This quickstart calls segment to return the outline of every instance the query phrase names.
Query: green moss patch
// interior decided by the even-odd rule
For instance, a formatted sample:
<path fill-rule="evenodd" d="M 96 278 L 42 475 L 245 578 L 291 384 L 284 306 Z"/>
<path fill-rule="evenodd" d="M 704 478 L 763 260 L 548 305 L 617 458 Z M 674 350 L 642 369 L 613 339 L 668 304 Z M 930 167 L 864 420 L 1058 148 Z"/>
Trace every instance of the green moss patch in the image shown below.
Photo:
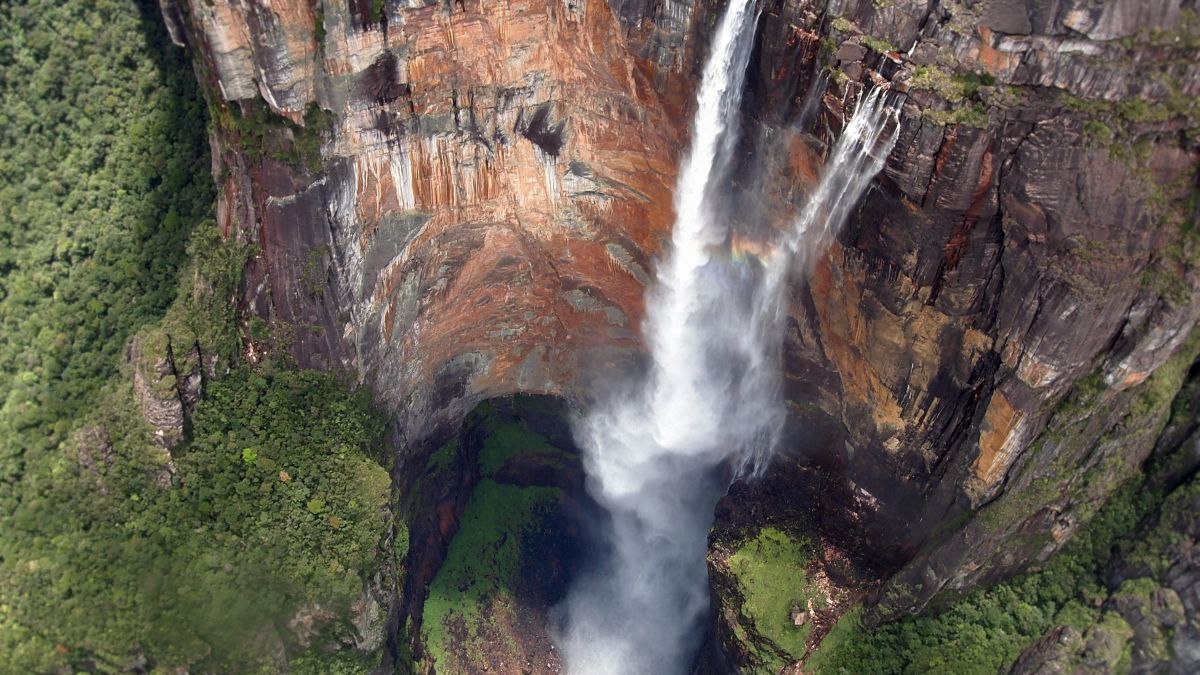
<path fill-rule="evenodd" d="M 570 454 L 552 445 L 543 437 L 530 431 L 518 422 L 507 422 L 492 431 L 485 442 L 480 454 L 479 461 L 482 476 L 493 476 L 502 469 L 507 462 L 518 457 L 526 457 L 553 464 L 562 465 L 571 460 Z"/>
<path fill-rule="evenodd" d="M 458 532 L 451 543 L 445 562 L 430 587 L 424 607 L 423 625 L 424 641 L 440 672 L 466 672 L 477 670 L 488 662 L 484 647 L 494 640 L 496 625 L 513 619 L 516 595 L 523 540 L 540 529 L 558 499 L 559 491 L 553 488 L 503 485 L 485 477 L 476 488 L 467 506 Z"/>
<path fill-rule="evenodd" d="M 565 592 L 581 546 L 562 504 L 575 498 L 562 475 L 579 473 L 578 456 L 552 441 L 563 437 L 562 404 L 546 397 L 515 397 L 483 402 L 465 420 L 459 436 L 430 456 L 425 480 L 436 481 L 444 468 L 477 461 L 480 481 L 472 491 L 440 569 L 428 588 L 421 621 L 421 638 L 426 650 L 424 668 L 433 667 L 440 673 L 479 672 L 512 672 L 528 663 L 554 658 L 546 630 L 546 614 Z"/>
<path fill-rule="evenodd" d="M 436 473 L 444 471 L 452 466 L 458 449 L 458 439 L 456 438 L 449 441 L 433 453 L 429 457 L 426 463 L 426 472 L 431 473 Z"/>
<path fill-rule="evenodd" d="M 770 641 L 776 649 L 760 650 L 760 656 L 772 673 L 790 660 L 776 651 L 782 651 L 794 661 L 802 657 L 806 650 L 806 641 L 812 629 L 811 619 L 803 625 L 795 626 L 792 617 L 793 611 L 822 610 L 826 604 L 825 596 L 809 581 L 807 570 L 814 556 L 813 546 L 808 540 L 794 537 L 775 528 L 764 528 L 753 538 L 744 543 L 729 559 L 728 566 L 736 578 L 742 599 L 741 615 L 749 619 L 758 635 Z"/>

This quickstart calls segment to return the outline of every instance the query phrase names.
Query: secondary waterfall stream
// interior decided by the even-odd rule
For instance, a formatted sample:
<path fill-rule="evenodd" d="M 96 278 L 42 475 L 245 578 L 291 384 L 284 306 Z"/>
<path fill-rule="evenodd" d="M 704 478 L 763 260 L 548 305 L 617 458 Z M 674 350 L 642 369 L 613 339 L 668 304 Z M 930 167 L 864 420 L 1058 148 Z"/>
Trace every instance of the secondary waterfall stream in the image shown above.
<path fill-rule="evenodd" d="M 584 453 L 590 492 L 609 517 L 601 559 L 575 582 L 564 604 L 567 625 L 559 640 L 571 674 L 678 673 L 690 667 L 710 602 L 705 560 L 714 507 L 734 475 L 754 475 L 766 464 L 782 429 L 781 358 L 786 278 L 808 248 L 823 246 L 880 169 L 894 141 L 894 108 L 879 89 L 864 97 L 831 154 L 825 173 L 792 227 L 768 247 L 740 241 L 716 213 L 728 190 L 727 173 L 736 139 L 740 101 L 758 13 L 752 0 L 731 0 L 718 27 L 698 92 L 691 147 L 682 165 L 675 194 L 676 220 L 669 245 L 647 297 L 644 333 L 652 362 L 643 378 L 597 402 L 577 424 L 575 434 Z"/>

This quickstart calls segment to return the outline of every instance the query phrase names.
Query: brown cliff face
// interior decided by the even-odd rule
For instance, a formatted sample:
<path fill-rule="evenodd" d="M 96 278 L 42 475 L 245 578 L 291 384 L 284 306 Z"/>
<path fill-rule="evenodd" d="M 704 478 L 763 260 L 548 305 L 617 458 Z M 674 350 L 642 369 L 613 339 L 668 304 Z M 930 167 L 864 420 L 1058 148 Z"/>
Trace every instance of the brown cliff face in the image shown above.
<path fill-rule="evenodd" d="M 820 391 L 817 404 L 845 426 L 847 478 L 879 500 L 870 539 L 885 550 L 924 547 L 881 594 L 884 614 L 920 605 L 944 588 L 965 588 L 1051 554 L 1149 454 L 1181 377 L 1163 371 L 1153 383 L 1146 379 L 1181 350 L 1198 317 L 1197 243 L 1189 230 L 1195 219 L 1197 95 L 1196 33 L 1178 22 L 1195 20 L 1194 8 L 1176 3 L 1066 3 L 1046 14 L 1038 3 L 990 3 L 984 10 L 957 3 L 865 3 L 839 8 L 828 24 L 838 49 L 826 60 L 847 74 L 860 70 L 858 55 L 908 94 L 901 134 L 883 175 L 796 297 L 794 317 L 798 326 L 792 359 L 829 368 L 836 385 Z M 979 514 L 951 537 L 946 530 L 971 510 Z M 908 55 L 872 53 L 899 47 Z M 846 49 L 855 42 L 873 49 Z"/>
<path fill-rule="evenodd" d="M 635 353 L 643 287 L 652 273 L 650 263 L 668 226 L 684 89 L 676 86 L 675 101 L 654 89 L 649 69 L 631 55 L 611 9 L 602 3 L 519 2 L 493 8 L 476 2 L 412 7 L 386 2 L 378 14 L 371 3 L 191 2 L 186 23 L 221 111 L 217 114 L 222 227 L 259 246 L 245 300 L 251 313 L 289 329 L 268 348 L 289 350 L 302 365 L 353 369 L 399 417 L 399 426 L 410 444 L 452 426 L 481 398 L 517 391 L 571 392 L 584 363 L 601 365 Z M 300 147 L 307 136 L 320 138 L 319 155 L 292 162 L 277 148 Z M 267 120 L 260 147 L 247 152 L 247 118 Z"/>
<path fill-rule="evenodd" d="M 1173 393 L 1195 349 L 1187 340 L 1200 313 L 1194 234 L 1200 53 L 1194 3 L 1180 0 L 1097 2 L 768 1 L 763 6 L 747 98 L 739 197 L 750 212 L 778 226 L 801 199 L 862 82 L 886 82 L 907 94 L 899 140 L 882 175 L 827 253 L 794 285 L 785 362 L 793 417 L 789 439 L 766 482 L 737 488 L 722 513 L 789 513 L 796 500 L 811 505 L 815 527 L 893 580 L 879 596 L 882 617 L 923 605 L 944 588 L 962 589 L 1049 555 L 1152 450 Z M 215 0 L 178 5 L 162 0 L 173 35 L 192 44 L 215 106 L 214 172 L 222 188 L 220 219 L 229 234 L 259 245 L 244 303 L 277 329 L 251 349 L 289 350 L 302 365 L 353 370 L 394 413 L 408 447 L 451 428 L 482 398 L 518 391 L 586 396 L 590 374 L 637 357 L 644 285 L 671 220 L 671 190 L 696 76 L 719 6 L 670 0 L 404 3 Z"/>
<path fill-rule="evenodd" d="M 944 588 L 963 589 L 1049 556 L 1150 453 L 1195 348 L 1186 342 L 1198 316 L 1195 223 L 1200 35 L 1193 3 L 1065 3 L 851 2 L 827 3 L 768 2 L 763 8 L 746 122 L 744 176 L 767 176 L 768 192 L 785 202 L 811 183 L 803 171 L 782 171 L 797 150 L 797 124 L 817 153 L 832 141 L 856 82 L 886 81 L 907 94 L 900 136 L 886 169 L 830 250 L 793 289 L 792 323 L 785 360 L 793 414 L 791 441 L 774 468 L 775 478 L 735 493 L 726 507 L 741 526 L 740 514 L 810 511 L 809 523 L 886 575 L 894 564 L 904 568 L 878 596 L 883 616 L 921 606 Z"/>

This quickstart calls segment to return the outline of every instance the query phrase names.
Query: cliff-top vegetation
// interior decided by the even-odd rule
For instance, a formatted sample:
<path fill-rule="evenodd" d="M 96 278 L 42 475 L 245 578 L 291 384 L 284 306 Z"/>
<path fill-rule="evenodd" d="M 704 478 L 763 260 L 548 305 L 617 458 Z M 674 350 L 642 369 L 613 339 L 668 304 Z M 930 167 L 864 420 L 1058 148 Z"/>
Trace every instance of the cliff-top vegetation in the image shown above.
<path fill-rule="evenodd" d="M 353 642 L 355 631 L 340 620 L 363 589 L 363 578 L 380 568 L 379 539 L 387 530 L 390 478 L 379 462 L 382 428 L 367 404 L 330 375 L 297 371 L 277 360 L 253 368 L 239 362 L 241 347 L 234 304 L 250 248 L 223 242 L 211 218 L 214 198 L 206 139 L 207 121 L 190 66 L 165 35 L 156 3 L 130 0 L 16 1 L 0 12 L 0 398 L 0 673 L 117 672 L 187 667 L 196 672 L 234 672 L 291 659 L 297 672 L 327 672 L 338 661 L 306 650 Z M 199 364 L 192 347 L 206 354 L 201 397 L 176 444 L 158 439 L 133 388 L 133 370 L 162 363 L 184 374 Z M 146 385 L 152 396 L 178 397 L 175 374 Z M 136 334 L 141 355 L 130 364 L 128 347 Z"/>

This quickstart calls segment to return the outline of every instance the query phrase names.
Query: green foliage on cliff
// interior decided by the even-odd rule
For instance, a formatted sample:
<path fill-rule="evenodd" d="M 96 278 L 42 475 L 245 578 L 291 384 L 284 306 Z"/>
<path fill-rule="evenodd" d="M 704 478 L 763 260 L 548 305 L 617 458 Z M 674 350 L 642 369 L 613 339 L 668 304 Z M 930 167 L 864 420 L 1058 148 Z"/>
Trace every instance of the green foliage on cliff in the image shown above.
<path fill-rule="evenodd" d="M 981 96 L 981 89 L 995 85 L 994 79 L 986 73 L 960 72 L 952 73 L 935 65 L 917 66 L 908 82 L 912 88 L 932 91 L 950 103 L 951 107 L 946 110 L 924 109 L 922 113 L 924 117 L 942 126 L 960 124 L 981 128 L 987 128 L 989 122 L 987 108 Z"/>
<path fill-rule="evenodd" d="M 0 646 L 10 643 L 21 648 L 0 650 L 0 672 L 26 672 L 98 662 L 116 669 L 143 660 L 160 667 L 199 666 L 225 671 L 256 662 L 272 649 L 290 647 L 288 630 L 279 630 L 302 609 L 320 622 L 344 614 L 375 563 L 380 536 L 385 530 L 390 482 L 387 472 L 369 456 L 380 447 L 380 427 L 362 396 L 350 396 L 332 376 L 313 372 L 260 373 L 241 368 L 211 387 L 195 413 L 193 439 L 171 458 L 154 445 L 126 384 L 105 397 L 106 411 L 92 420 L 107 430 L 113 444 L 106 460 L 102 450 L 91 448 L 94 470 L 74 465 L 69 456 L 31 476 L 42 488 L 26 496 L 5 533 L 0 579 L 5 600 L 0 618 Z"/>
<path fill-rule="evenodd" d="M 1097 644 L 1117 644 L 1111 665 L 1129 657 L 1119 649 L 1128 642 L 1128 627 L 1120 617 L 1104 610 L 1109 593 L 1104 576 L 1116 554 L 1124 551 L 1126 560 L 1141 561 L 1151 574 L 1162 561 L 1166 545 L 1172 541 L 1171 519 L 1200 488 L 1196 480 L 1168 495 L 1145 478 L 1169 470 L 1176 457 L 1158 457 L 1141 473 L 1118 445 L 1113 453 L 1082 470 L 1074 452 L 1061 451 L 1037 479 L 990 504 L 975 517 L 994 533 L 1032 517 L 1056 496 L 1067 492 L 1077 505 L 1074 512 L 1087 524 L 1041 569 L 953 599 L 943 598 L 943 604 L 923 616 L 909 617 L 868 631 L 859 624 L 857 611 L 843 617 L 807 661 L 806 672 L 823 673 L 867 672 L 876 673 L 993 673 L 1006 671 L 1021 652 L 1055 626 L 1068 625 L 1089 640 L 1094 636 Z M 1096 415 L 1109 415 L 1131 434 L 1124 437 L 1128 443 L 1140 433 L 1156 439 L 1173 414 L 1182 423 L 1194 413 L 1173 404 L 1189 397 L 1179 395 L 1200 349 L 1200 331 L 1193 331 L 1177 353 L 1123 399 L 1111 397 L 1098 373 L 1080 379 L 1071 395 L 1059 405 L 1047 430 L 1026 461 L 1034 461 L 1045 443 L 1076 442 L 1078 426 Z M 1144 525 L 1150 515 L 1160 511 L 1166 527 L 1146 533 Z M 1126 483 L 1098 509 L 1088 506 L 1098 502 L 1120 480 Z"/>
<path fill-rule="evenodd" d="M 966 105 L 960 105 L 946 111 L 927 109 L 923 111 L 923 116 L 941 126 L 954 125 L 965 125 L 982 129 L 987 127 L 989 122 L 987 111 L 983 104 L 977 102 Z"/>
<path fill-rule="evenodd" d="M 209 111 L 216 124 L 237 139 L 238 146 L 243 155 L 253 160 L 268 158 L 283 162 L 297 168 L 306 168 L 314 172 L 320 169 L 321 163 L 320 148 L 323 136 L 330 131 L 333 121 L 333 116 L 315 104 L 310 104 L 303 118 L 303 126 L 275 113 L 260 98 L 236 105 L 210 106 Z"/>
<path fill-rule="evenodd" d="M 527 461 L 545 463 L 558 467 L 571 459 L 565 451 L 552 445 L 539 435 L 530 433 L 526 428 L 516 423 L 504 423 L 490 431 L 481 451 L 479 461 L 481 474 L 485 476 L 494 476 L 509 459 L 522 454 Z"/>
<path fill-rule="evenodd" d="M 385 0 L 371 0 L 370 9 L 370 20 L 372 24 L 378 24 L 383 22 L 385 18 L 385 13 L 386 5 Z"/>
<path fill-rule="evenodd" d="M 438 672 L 479 672 L 497 661 L 504 662 L 504 652 L 513 647 L 511 631 L 522 621 L 528 621 L 530 576 L 542 575 L 562 561 L 540 559 L 533 553 L 539 542 L 560 537 L 551 524 L 563 492 L 554 486 L 501 483 L 512 468 L 530 468 L 549 463 L 559 469 L 574 458 L 523 422 L 498 413 L 493 403 L 484 402 L 469 416 L 465 428 L 475 426 L 479 435 L 478 456 L 465 458 L 478 463 L 481 479 L 472 492 L 442 566 L 429 587 L 422 614 L 422 638 Z M 519 398 L 507 403 L 511 408 L 536 407 L 538 402 Z M 446 469 L 441 462 L 430 462 L 427 475 L 436 476 Z M 457 450 L 463 443 L 446 444 Z"/>
<path fill-rule="evenodd" d="M 244 542 L 245 552 L 261 560 L 260 571 L 282 581 L 298 602 L 320 602 L 327 610 L 341 610 L 360 589 L 360 576 L 344 574 L 348 570 L 361 572 L 371 563 L 384 528 L 390 480 L 386 471 L 371 457 L 381 449 L 382 428 L 362 393 L 352 396 L 332 376 L 314 371 L 259 373 L 243 369 L 213 385 L 195 412 L 193 440 L 179 461 L 180 489 L 170 491 L 173 499 L 184 506 L 183 513 L 208 517 L 204 526 L 229 542 Z"/>
<path fill-rule="evenodd" d="M 1149 130 L 1156 132 L 1155 128 L 1169 122 L 1175 122 L 1184 126 L 1188 135 L 1195 136 L 1200 125 L 1200 98 L 1184 94 L 1179 84 L 1164 73 L 1155 76 L 1166 95 L 1161 101 L 1151 102 L 1141 98 L 1131 97 L 1117 101 L 1083 98 L 1064 92 L 1058 92 L 1059 99 L 1065 109 L 1074 113 L 1084 120 L 1084 131 L 1091 139 L 1109 147 L 1112 157 L 1137 166 L 1144 163 L 1134 142 Z"/>
<path fill-rule="evenodd" d="M 440 670 L 450 668 L 445 672 L 460 672 L 464 664 L 452 665 L 451 650 L 463 652 L 468 662 L 476 662 L 474 653 L 481 645 L 494 638 L 498 616 L 513 611 L 516 600 L 517 572 L 522 550 L 522 540 L 546 515 L 560 493 L 556 488 L 507 485 L 485 478 L 476 487 L 465 510 L 460 528 L 452 542 L 446 558 L 429 590 L 423 611 L 424 639 Z"/>
<path fill-rule="evenodd" d="M 57 449 L 78 413 L 95 404 L 100 386 L 115 372 L 126 337 L 161 314 L 172 301 L 189 231 L 211 212 L 213 195 L 209 172 L 204 117 L 192 75 L 179 50 L 168 43 L 153 5 L 140 6 L 131 0 L 61 1 L 15 0 L 0 15 L 0 259 L 0 514 L 11 513 L 23 465 Z"/>
<path fill-rule="evenodd" d="M 739 613 L 749 620 L 758 636 L 769 640 L 775 648 L 789 654 L 788 659 L 781 656 L 773 649 L 761 649 L 756 652 L 763 672 L 774 673 L 802 656 L 806 650 L 805 642 L 812 628 L 808 620 L 801 626 L 794 625 L 792 613 L 825 608 L 826 599 L 807 579 L 807 569 L 814 553 L 812 546 L 807 540 L 795 538 L 782 531 L 772 528 L 764 528 L 729 557 L 728 566 L 737 581 L 739 593 L 744 600 Z"/>
<path fill-rule="evenodd" d="M 298 618 L 334 641 L 348 630 L 340 620 L 380 558 L 379 539 L 387 529 L 390 476 L 373 458 L 382 445 L 380 424 L 361 395 L 352 395 L 331 375 L 237 366 L 242 348 L 234 303 L 250 248 L 223 242 L 211 219 L 213 198 L 203 112 L 190 67 L 166 38 L 156 4 L 123 0 L 16 1 L 0 12 L 0 374 L 0 672 L 110 672 L 190 667 L 193 672 L 228 672 L 302 649 L 289 622 Z M 177 373 L 192 373 L 203 353 L 204 392 L 183 442 L 169 453 L 153 436 L 132 384 L 133 369 L 149 372 L 170 354 Z M 153 397 L 178 397 L 173 373 L 145 384 Z M 135 334 L 139 362 L 126 363 L 125 350 Z M 301 663 L 325 663 L 313 654 Z"/>
<path fill-rule="evenodd" d="M 912 88 L 930 89 L 951 102 L 961 102 L 977 95 L 982 87 L 995 85 L 994 77 L 985 73 L 961 72 L 952 74 L 935 65 L 917 66 L 909 82 Z"/>
<path fill-rule="evenodd" d="M 842 618 L 807 663 L 807 670 L 816 673 L 903 673 L 990 674 L 1006 671 L 1022 650 L 1053 626 L 1067 623 L 1082 631 L 1102 618 L 1094 600 L 1105 596 L 1101 573 L 1119 536 L 1131 531 L 1149 506 L 1143 496 L 1131 487 L 1115 498 L 1086 529 L 1075 537 L 1042 572 L 1027 575 L 966 595 L 940 612 L 903 619 L 871 631 L 863 630 L 856 611 Z"/>
<path fill-rule="evenodd" d="M 832 29 L 844 33 L 854 31 L 854 26 L 850 20 L 841 16 L 837 16 L 832 19 L 830 24 Z"/>

